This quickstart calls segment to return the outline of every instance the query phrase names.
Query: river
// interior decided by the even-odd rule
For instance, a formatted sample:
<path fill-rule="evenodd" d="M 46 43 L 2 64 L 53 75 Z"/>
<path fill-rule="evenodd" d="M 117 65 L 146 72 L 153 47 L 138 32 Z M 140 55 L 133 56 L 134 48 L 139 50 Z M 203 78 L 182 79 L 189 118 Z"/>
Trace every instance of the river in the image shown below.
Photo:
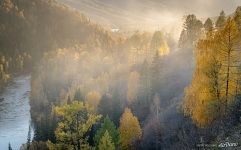
<path fill-rule="evenodd" d="M 5 99 L 1 100 L 0 101 L 0 150 L 8 150 L 8 144 L 10 143 L 13 150 L 18 150 L 22 144 L 27 142 L 27 137 L 29 129 L 30 119 L 30 115 L 29 96 L 31 87 L 30 86 L 30 81 L 31 77 L 24 75 L 26 76 L 22 76 L 14 78 L 12 83 L 5 87 L 5 88 L 0 94 L 0 99 L 3 98 Z"/>

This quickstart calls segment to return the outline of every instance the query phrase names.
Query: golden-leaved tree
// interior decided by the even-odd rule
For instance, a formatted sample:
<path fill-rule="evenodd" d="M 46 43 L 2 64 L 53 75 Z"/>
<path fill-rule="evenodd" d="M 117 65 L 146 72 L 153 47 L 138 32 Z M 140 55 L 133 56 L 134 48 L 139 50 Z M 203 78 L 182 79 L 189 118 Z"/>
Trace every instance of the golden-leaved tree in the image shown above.
<path fill-rule="evenodd" d="M 240 50 L 239 43 L 240 41 L 238 29 L 233 19 L 229 18 L 223 28 L 213 32 L 212 34 L 208 33 L 204 39 L 200 39 L 196 47 L 196 67 L 191 84 L 185 91 L 184 103 L 183 106 L 185 114 L 189 115 L 198 126 L 202 127 L 210 124 L 217 120 L 221 119 L 227 115 L 229 105 L 233 102 L 235 97 L 238 93 L 239 70 L 237 69 L 239 65 L 240 55 L 239 48 Z"/>
<path fill-rule="evenodd" d="M 115 150 L 115 147 L 113 141 L 112 143 L 112 139 L 111 136 L 110 136 L 108 131 L 106 130 L 104 134 L 101 138 L 98 146 L 98 150 Z"/>
<path fill-rule="evenodd" d="M 90 107 L 93 107 L 91 108 L 96 109 L 100 101 L 101 97 L 100 93 L 96 91 L 93 91 L 89 92 L 86 96 L 86 103 L 88 103 Z"/>
<path fill-rule="evenodd" d="M 218 37 L 218 47 L 220 54 L 220 61 L 222 65 L 221 68 L 220 74 L 222 83 L 221 96 L 223 97 L 224 109 L 224 113 L 227 115 L 229 102 L 233 102 L 233 101 L 235 97 L 238 93 L 238 82 L 240 77 L 239 76 L 239 66 L 241 57 L 240 54 L 241 47 L 240 46 L 241 42 L 240 40 L 240 36 L 237 25 L 233 19 L 229 18 L 228 19 L 224 28 L 224 29 L 219 32 Z"/>
<path fill-rule="evenodd" d="M 134 143 L 140 139 L 142 135 L 142 131 L 137 117 L 134 116 L 129 108 L 126 108 L 120 120 L 120 125 L 119 129 L 120 133 L 120 141 L 122 149 L 130 149 L 132 148 Z"/>
<path fill-rule="evenodd" d="M 72 104 L 68 105 L 66 104 L 62 106 L 58 107 L 55 108 L 55 113 L 59 116 L 61 120 L 58 124 L 58 126 L 55 132 L 57 143 L 55 144 L 50 143 L 52 142 L 48 142 L 48 144 L 49 148 L 54 150 L 57 149 L 73 149 L 77 150 L 84 149 L 91 149 L 87 141 L 86 133 L 89 131 L 95 122 L 99 120 L 101 116 L 99 115 L 95 115 L 92 111 L 90 107 L 82 102 L 74 101 Z"/>

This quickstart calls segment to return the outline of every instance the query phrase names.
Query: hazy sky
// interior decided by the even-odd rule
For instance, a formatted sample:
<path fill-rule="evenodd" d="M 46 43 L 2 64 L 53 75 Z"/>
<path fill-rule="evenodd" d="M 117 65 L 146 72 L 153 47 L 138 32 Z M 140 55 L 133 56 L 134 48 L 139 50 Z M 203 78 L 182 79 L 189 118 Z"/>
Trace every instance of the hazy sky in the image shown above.
<path fill-rule="evenodd" d="M 127 8 L 137 8 L 145 10 L 145 5 L 147 9 L 152 3 L 154 7 L 153 9 L 159 10 L 159 11 L 163 9 L 165 10 L 177 12 L 182 13 L 195 13 L 195 14 L 208 16 L 211 15 L 215 15 L 220 12 L 221 9 L 223 9 L 228 13 L 232 12 L 238 5 L 241 5 L 241 0 L 96 0 L 106 3 L 113 4 L 120 7 L 124 9 Z"/>
<path fill-rule="evenodd" d="M 230 14 L 234 12 L 237 6 L 241 5 L 241 0 L 58 0 L 73 7 L 79 10 L 88 16 L 92 19 L 106 24 L 110 24 L 114 26 L 127 26 L 135 28 L 141 27 L 147 29 L 151 27 L 155 30 L 158 28 L 166 28 L 166 29 L 180 32 L 182 25 L 183 19 L 182 21 L 183 16 L 191 13 L 195 14 L 198 18 L 202 18 L 213 17 L 218 16 L 222 9 L 227 13 L 225 14 Z"/>
<path fill-rule="evenodd" d="M 127 9 L 132 8 L 141 10 L 147 10 L 145 9 L 150 7 L 148 6 L 153 6 L 153 9 L 162 10 L 162 9 L 176 12 L 185 13 L 194 13 L 200 15 L 216 15 L 222 9 L 223 9 L 228 13 L 232 12 L 238 5 L 241 5 L 241 0 L 88 0 L 90 1 L 102 3 L 109 4 L 116 6 L 122 9 Z M 64 0 L 67 1 L 73 1 L 82 2 L 86 0 Z"/>

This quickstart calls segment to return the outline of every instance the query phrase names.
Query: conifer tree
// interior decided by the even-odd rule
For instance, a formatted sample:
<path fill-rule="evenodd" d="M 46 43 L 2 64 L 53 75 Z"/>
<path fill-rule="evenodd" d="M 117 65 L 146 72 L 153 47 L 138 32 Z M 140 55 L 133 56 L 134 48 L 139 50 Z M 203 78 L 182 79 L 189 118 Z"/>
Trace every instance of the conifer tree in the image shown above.
<path fill-rule="evenodd" d="M 10 142 L 9 142 L 8 146 L 8 150 L 12 150 L 12 148 Z"/>
<path fill-rule="evenodd" d="M 71 104 L 71 100 L 70 95 L 68 95 L 67 102 L 68 105 Z"/>
<path fill-rule="evenodd" d="M 27 140 L 27 150 L 29 150 L 31 142 L 31 128 L 29 124 L 29 128 Z"/>
<path fill-rule="evenodd" d="M 120 133 L 120 142 L 122 149 L 129 149 L 133 148 L 134 145 L 133 144 L 140 139 L 142 135 L 142 131 L 138 120 L 137 117 L 134 116 L 129 108 L 126 108 L 120 120 L 120 125 L 119 129 Z"/>
<path fill-rule="evenodd" d="M 114 124 L 107 115 L 104 119 L 102 124 L 101 125 L 100 129 L 98 129 L 96 134 L 94 138 L 95 143 L 98 144 L 101 138 L 105 133 L 107 130 L 109 134 L 109 136 L 110 136 L 112 140 L 116 147 L 118 145 L 119 139 L 119 133 Z"/>
<path fill-rule="evenodd" d="M 145 60 L 140 71 L 140 83 L 137 96 L 137 100 L 131 105 L 131 109 L 132 109 L 134 114 L 138 117 L 140 121 L 144 121 L 146 119 L 150 112 L 149 111 L 151 100 L 151 96 L 152 92 L 151 87 L 151 77 L 150 66 L 148 62 L 146 61 Z"/>
<path fill-rule="evenodd" d="M 101 138 L 99 142 L 98 149 L 99 150 L 115 150 L 115 147 L 113 141 L 112 143 L 112 139 L 107 130 L 106 130 L 104 134 Z"/>
<path fill-rule="evenodd" d="M 237 8 L 234 15 L 234 19 L 238 27 L 240 33 L 241 31 L 241 6 L 237 7 Z"/>
<path fill-rule="evenodd" d="M 201 33 L 201 29 L 203 26 L 202 22 L 201 21 L 197 19 L 195 15 L 192 14 L 187 16 L 185 21 L 183 25 L 183 31 L 181 33 L 179 40 L 179 44 L 178 44 L 180 48 L 188 48 L 193 47 L 195 43 L 198 39 Z"/>
<path fill-rule="evenodd" d="M 129 76 L 128 83 L 127 99 L 130 104 L 134 102 L 136 99 L 137 101 L 137 95 L 139 87 L 140 81 L 140 76 L 138 72 L 131 72 Z"/>
<path fill-rule="evenodd" d="M 75 101 L 84 101 L 84 99 L 79 88 L 78 88 L 75 93 L 74 98 Z"/>
<path fill-rule="evenodd" d="M 205 27 L 206 32 L 211 32 L 213 29 L 213 23 L 211 19 L 209 18 L 205 21 L 204 25 L 204 29 Z"/>
<path fill-rule="evenodd" d="M 101 99 L 101 96 L 99 92 L 95 91 L 90 91 L 92 92 L 88 92 L 87 96 L 86 94 L 86 100 L 85 98 L 86 103 L 88 103 L 90 107 L 92 107 L 95 111 Z"/>
<path fill-rule="evenodd" d="M 153 59 L 150 70 L 151 72 L 151 83 L 152 97 L 155 93 L 159 93 L 161 83 L 163 75 L 164 70 L 163 72 L 162 68 L 163 70 L 162 59 L 160 55 L 159 56 L 159 51 L 156 51 L 156 53 Z"/>
<path fill-rule="evenodd" d="M 119 97 L 115 96 L 115 97 L 109 94 L 104 94 L 102 97 L 98 106 L 98 113 L 104 116 L 107 116 L 107 114 L 109 118 L 113 121 L 115 125 L 118 125 L 120 116 L 121 116 L 122 109 L 120 105 L 120 100 L 116 99 Z"/>
<path fill-rule="evenodd" d="M 193 77 L 191 85 L 185 90 L 184 105 L 183 103 L 184 113 L 190 115 L 193 120 L 198 126 L 202 127 L 212 123 L 212 121 L 216 119 L 219 111 L 220 103 L 220 93 L 221 87 L 220 83 L 219 74 L 221 65 L 216 54 L 217 52 L 214 43 L 215 42 L 212 37 L 208 36 L 207 39 L 201 40 L 198 42 L 196 50 L 196 68 Z"/>
<path fill-rule="evenodd" d="M 225 12 L 222 10 L 215 24 L 216 29 L 217 28 L 221 28 L 224 27 L 226 19 Z"/>
<path fill-rule="evenodd" d="M 226 23 L 224 27 L 219 33 L 219 38 L 218 40 L 220 52 L 220 60 L 222 64 L 221 72 L 224 87 L 223 91 L 225 91 L 222 96 L 224 97 L 224 110 L 225 114 L 227 113 L 228 103 L 229 102 L 233 100 L 235 92 L 236 83 L 238 79 L 239 74 L 238 69 L 241 57 L 240 54 L 240 35 L 238 29 L 238 28 L 235 22 L 232 18 L 228 18 Z"/>
<path fill-rule="evenodd" d="M 241 92 L 236 89 L 239 89 L 238 85 L 240 79 L 239 75 L 240 73 L 239 69 L 238 69 L 241 57 L 240 52 L 240 35 L 237 27 L 235 22 L 232 18 L 228 18 L 226 23 L 223 28 L 219 28 L 212 36 L 208 36 L 204 39 L 200 39 L 197 45 L 196 56 L 196 67 L 192 81 L 191 85 L 187 88 L 185 92 L 184 105 L 184 112 L 191 116 L 191 117 L 197 125 L 202 127 L 213 123 L 213 121 L 222 119 L 227 117 L 231 104 L 234 102 L 236 95 Z"/>
<path fill-rule="evenodd" d="M 159 51 L 157 52 L 161 55 L 165 55 L 169 54 L 169 46 L 167 44 L 166 40 L 165 40 L 161 31 L 156 31 L 153 36 L 151 42 L 151 48 L 152 52 L 151 56 L 154 56 L 156 51 Z"/>

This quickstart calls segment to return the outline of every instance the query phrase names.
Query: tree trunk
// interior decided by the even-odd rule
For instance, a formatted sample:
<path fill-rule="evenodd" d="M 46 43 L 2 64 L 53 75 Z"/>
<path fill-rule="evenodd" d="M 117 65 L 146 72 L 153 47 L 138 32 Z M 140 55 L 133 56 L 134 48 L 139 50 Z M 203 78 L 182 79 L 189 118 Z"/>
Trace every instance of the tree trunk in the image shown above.
<path fill-rule="evenodd" d="M 225 100 L 225 115 L 227 115 L 227 107 L 228 101 L 229 87 L 229 80 L 230 76 L 229 78 L 230 74 L 230 64 L 231 50 L 231 38 L 230 31 L 231 33 L 230 29 L 231 30 L 229 27 L 229 35 L 228 39 L 229 37 L 228 41 L 229 39 L 228 44 L 229 44 L 228 51 L 228 56 L 227 69 L 227 73 L 226 84 L 226 88 L 225 92 L 226 90 L 225 97 L 226 97 Z"/>

